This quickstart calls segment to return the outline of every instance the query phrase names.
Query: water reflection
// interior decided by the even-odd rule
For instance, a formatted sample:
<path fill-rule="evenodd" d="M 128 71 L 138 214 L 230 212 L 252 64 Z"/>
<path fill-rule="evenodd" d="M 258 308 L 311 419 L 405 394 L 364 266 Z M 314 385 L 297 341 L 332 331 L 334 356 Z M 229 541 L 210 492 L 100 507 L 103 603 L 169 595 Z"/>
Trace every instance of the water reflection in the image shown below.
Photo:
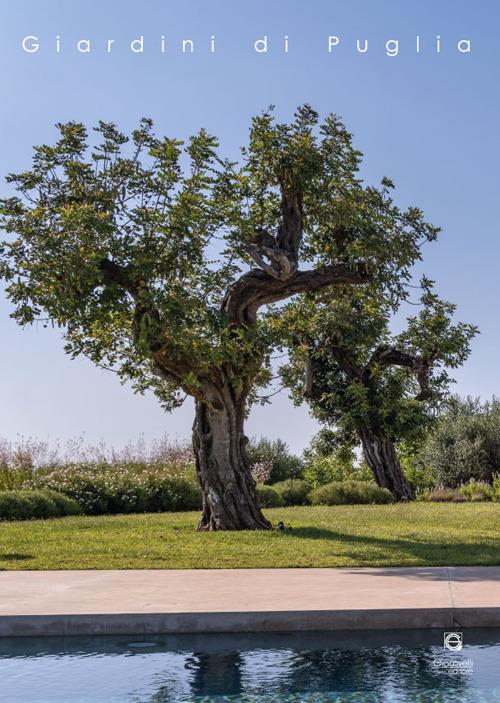
<path fill-rule="evenodd" d="M 70 700 L 80 703 L 180 703 L 229 701 L 233 703 L 286 703 L 294 701 L 319 703 L 323 701 L 370 703 L 487 703 L 500 702 L 500 630 L 466 630 L 464 650 L 458 654 L 445 654 L 442 647 L 442 635 L 440 631 L 340 633 L 306 633 L 228 636 L 224 635 L 195 636 L 67 638 L 16 638 L 0 640 L 0 676 L 2 684 L 2 699 L 14 703 L 65 703 Z M 472 673 L 451 673 L 435 666 L 435 658 L 444 656 L 472 658 L 475 667 Z"/>

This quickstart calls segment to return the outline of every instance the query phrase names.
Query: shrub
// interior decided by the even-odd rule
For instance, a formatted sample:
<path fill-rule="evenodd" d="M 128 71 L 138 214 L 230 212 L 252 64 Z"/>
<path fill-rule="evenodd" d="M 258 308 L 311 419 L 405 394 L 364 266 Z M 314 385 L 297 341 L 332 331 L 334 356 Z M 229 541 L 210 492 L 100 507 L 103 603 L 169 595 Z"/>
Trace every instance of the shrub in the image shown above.
<path fill-rule="evenodd" d="M 430 491 L 424 491 L 417 494 L 416 493 L 415 500 L 418 502 L 426 502 L 430 493 Z"/>
<path fill-rule="evenodd" d="M 261 507 L 266 508 L 281 507 L 285 504 L 283 498 L 277 490 L 270 486 L 263 484 L 257 484 L 257 490 L 259 502 Z"/>
<path fill-rule="evenodd" d="M 290 479 L 285 481 L 279 482 L 273 485 L 272 488 L 280 494 L 286 506 L 301 505 L 306 505 L 310 504 L 309 493 L 311 490 L 311 486 L 307 481 L 299 479 Z"/>
<path fill-rule="evenodd" d="M 83 510 L 78 501 L 63 494 L 49 489 L 45 489 L 37 492 L 42 493 L 52 501 L 61 516 L 66 515 L 82 514 Z M 37 493 L 36 491 L 32 491 L 29 493 Z"/>
<path fill-rule="evenodd" d="M 432 491 L 428 494 L 427 499 L 430 502 L 464 502 L 466 499 L 458 490 L 449 488 L 440 488 Z"/>
<path fill-rule="evenodd" d="M 23 483 L 32 477 L 35 465 L 35 461 L 43 458 L 43 456 L 48 456 L 48 448 L 45 443 L 34 440 L 21 437 L 14 443 L 10 442 L 3 438 L 0 438 L 0 491 L 4 491 L 13 490 L 21 488 Z"/>
<path fill-rule="evenodd" d="M 49 469 L 39 470 L 31 481 L 26 484 L 26 488 L 49 488 L 74 498 L 79 502 L 87 514 L 103 514 L 195 510 L 201 508 L 201 492 L 194 476 L 194 469 L 190 466 L 160 466 L 137 464 L 122 465 L 90 464 L 76 464 Z"/>
<path fill-rule="evenodd" d="M 311 491 L 310 498 L 313 505 L 336 505 L 359 504 L 385 504 L 394 502 L 394 498 L 391 493 L 387 489 L 379 487 L 372 483 L 350 480 L 341 482 L 332 482 L 319 487 Z"/>
<path fill-rule="evenodd" d="M 195 476 L 192 450 L 187 442 L 173 441 L 166 437 L 148 444 L 141 438 L 136 442 L 130 443 L 118 451 L 102 442 L 94 446 L 86 444 L 83 437 L 70 440 L 62 447 L 57 444 L 52 449 L 45 443 L 34 439 L 21 437 L 13 443 L 0 438 L 0 490 L 25 489 L 52 489 L 79 501 L 85 513 L 94 514 L 125 512 L 166 511 L 199 509 L 201 505 L 201 493 Z"/>
<path fill-rule="evenodd" d="M 439 420 L 436 428 L 427 441 L 423 449 L 423 461 L 435 471 L 438 484 L 456 488 L 472 479 L 481 482 L 491 482 L 494 474 L 500 470 L 500 402 L 494 398 L 491 402 L 482 403 L 477 399 L 468 398 L 462 399 L 455 397 L 450 401 L 446 410 Z"/>
<path fill-rule="evenodd" d="M 492 485 L 492 500 L 499 501 L 500 501 L 500 475 L 496 474 L 493 478 Z"/>
<path fill-rule="evenodd" d="M 33 477 L 33 468 L 17 467 L 10 467 L 6 465 L 0 465 L 0 491 L 4 491 L 13 490 L 21 488 L 24 483 Z"/>
<path fill-rule="evenodd" d="M 50 490 L 14 490 L 0 492 L 0 520 L 22 520 L 46 518 L 80 514 L 83 510 L 77 501 Z"/>
<path fill-rule="evenodd" d="M 476 481 L 472 479 L 470 481 L 459 489 L 461 494 L 466 500 L 476 502 L 493 500 L 494 495 L 494 489 L 488 483 Z"/>
<path fill-rule="evenodd" d="M 199 510 L 202 506 L 202 497 L 201 490 L 197 482 L 193 479 L 189 479 L 185 477 L 167 477 L 151 484 L 151 490 L 144 506 L 144 511 L 153 512 L 174 512 L 194 510 Z"/>
<path fill-rule="evenodd" d="M 401 461 L 402 468 L 405 475 L 417 497 L 435 489 L 437 482 L 437 477 L 435 472 L 430 466 L 421 466 L 417 464 L 407 465 L 405 466 Z"/>
<path fill-rule="evenodd" d="M 259 462 L 255 463 L 251 466 L 251 473 L 252 477 L 256 483 L 265 483 L 269 481 L 272 472 L 273 466 L 272 462 L 268 460 L 268 461 Z"/>
<path fill-rule="evenodd" d="M 397 442 L 397 455 L 402 469 L 414 492 L 417 499 L 422 495 L 426 496 L 427 493 L 435 489 L 438 485 L 437 477 L 435 469 L 425 462 L 422 455 L 422 450 L 425 442 L 424 438 L 419 438 L 411 442 L 402 440 Z"/>
<path fill-rule="evenodd" d="M 374 482 L 373 475 L 370 468 L 363 462 L 358 469 L 352 465 L 339 460 L 336 455 L 315 457 L 307 466 L 304 472 L 304 477 L 314 488 L 334 482 L 355 481 Z"/>
<path fill-rule="evenodd" d="M 291 453 L 287 444 L 280 439 L 273 440 L 263 437 L 259 440 L 252 439 L 247 446 L 247 453 L 252 467 L 256 464 L 262 465 L 270 467 L 269 473 L 265 483 L 269 485 L 288 479 L 295 478 L 301 478 L 303 474 L 303 463 L 300 458 Z"/>

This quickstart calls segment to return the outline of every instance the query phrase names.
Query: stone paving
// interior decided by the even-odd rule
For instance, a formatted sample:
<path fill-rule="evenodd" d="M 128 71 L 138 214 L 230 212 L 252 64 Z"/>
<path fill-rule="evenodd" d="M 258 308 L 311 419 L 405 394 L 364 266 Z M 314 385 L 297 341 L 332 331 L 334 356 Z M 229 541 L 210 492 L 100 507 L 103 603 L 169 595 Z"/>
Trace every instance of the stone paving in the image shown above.
<path fill-rule="evenodd" d="M 181 570 L 61 571 L 0 571 L 0 635 L 100 634 L 182 632 L 223 632 L 434 627 L 448 628 L 500 626 L 500 567 L 431 567 L 417 568 Z"/>

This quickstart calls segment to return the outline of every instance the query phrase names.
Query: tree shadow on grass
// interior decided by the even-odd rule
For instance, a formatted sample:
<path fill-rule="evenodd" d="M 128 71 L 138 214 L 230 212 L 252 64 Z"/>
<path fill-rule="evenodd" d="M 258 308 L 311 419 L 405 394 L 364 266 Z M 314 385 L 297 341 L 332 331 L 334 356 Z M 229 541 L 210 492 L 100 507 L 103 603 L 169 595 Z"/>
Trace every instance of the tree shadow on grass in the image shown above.
<path fill-rule="evenodd" d="M 394 563 L 401 559 L 401 567 L 404 568 L 405 557 L 411 557 L 417 561 L 426 562 L 428 566 L 447 566 L 500 565 L 500 537 L 492 541 L 469 541 L 465 542 L 449 541 L 442 538 L 430 539 L 423 535 L 421 541 L 410 538 L 388 538 L 344 533 L 323 528 L 309 527 L 293 528 L 291 535 L 297 538 L 317 540 L 327 540 L 333 543 L 352 546 L 351 550 L 343 548 L 338 556 L 348 557 L 357 560 L 360 564 L 378 562 L 386 556 L 388 562 Z M 414 577 L 432 578 L 439 580 L 449 577 L 441 573 L 429 571 L 424 567 L 415 572 Z M 463 580 L 474 579 L 473 575 L 465 575 Z M 500 573 L 493 578 L 500 579 Z"/>
<path fill-rule="evenodd" d="M 15 553 L 8 554 L 0 554 L 0 561 L 22 561 L 32 559 L 33 555 L 29 554 Z"/>

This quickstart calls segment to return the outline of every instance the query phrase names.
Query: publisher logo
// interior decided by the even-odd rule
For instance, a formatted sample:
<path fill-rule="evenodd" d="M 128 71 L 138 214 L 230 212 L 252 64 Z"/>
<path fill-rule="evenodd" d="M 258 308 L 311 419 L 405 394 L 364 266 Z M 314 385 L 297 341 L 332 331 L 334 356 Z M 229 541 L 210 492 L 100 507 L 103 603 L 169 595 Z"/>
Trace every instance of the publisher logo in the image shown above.
<path fill-rule="evenodd" d="M 433 666 L 438 669 L 452 675 L 465 675 L 473 673 L 473 660 L 470 658 L 466 658 L 462 655 L 453 657 L 448 654 L 446 656 L 436 657 L 433 661 Z M 457 653 L 463 649 L 464 645 L 462 632 L 444 632 L 443 641 L 443 646 L 445 651 Z"/>
<path fill-rule="evenodd" d="M 463 632 L 444 632 L 444 643 L 443 645 L 445 650 L 454 651 L 461 651 L 463 647 Z"/>

